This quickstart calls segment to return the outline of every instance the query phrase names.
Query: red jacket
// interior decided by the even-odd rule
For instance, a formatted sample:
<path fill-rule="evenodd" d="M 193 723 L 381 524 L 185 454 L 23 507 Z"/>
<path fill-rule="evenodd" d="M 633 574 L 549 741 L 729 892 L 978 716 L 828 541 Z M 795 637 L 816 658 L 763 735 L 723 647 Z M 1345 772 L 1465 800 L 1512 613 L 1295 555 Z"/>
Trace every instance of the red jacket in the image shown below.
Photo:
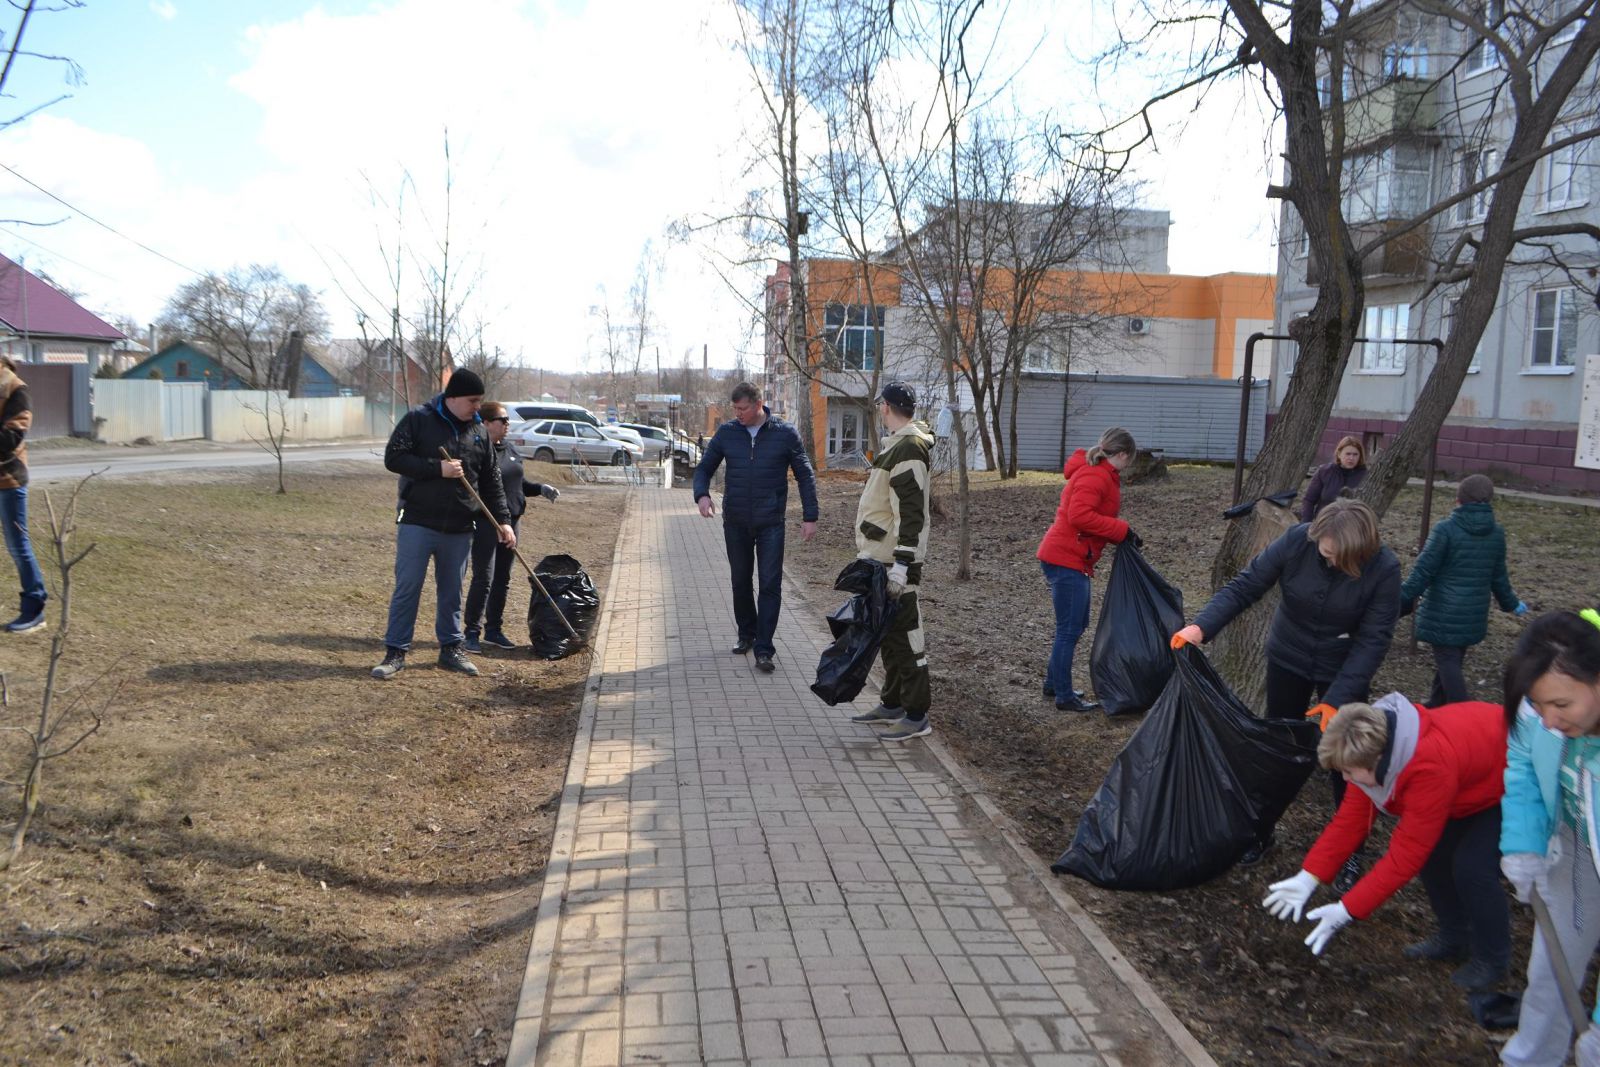
<path fill-rule="evenodd" d="M 1400 819 L 1390 838 L 1388 851 L 1342 900 L 1352 917 L 1362 920 L 1421 871 L 1449 820 L 1469 816 L 1499 804 L 1503 793 L 1507 753 L 1507 731 L 1502 707 L 1484 702 L 1464 702 L 1431 709 L 1417 706 L 1422 725 L 1413 756 L 1400 771 L 1384 811 Z M 1368 836 L 1377 808 L 1361 788 L 1348 785 L 1338 810 L 1306 856 L 1302 867 L 1326 885 Z"/>
<path fill-rule="evenodd" d="M 1037 552 L 1037 558 L 1045 562 L 1074 569 L 1092 577 L 1094 565 L 1107 543 L 1121 543 L 1128 535 L 1129 525 L 1117 517 L 1120 506 L 1120 473 L 1107 460 L 1093 466 L 1087 462 L 1085 450 L 1073 452 L 1063 469 L 1068 483 L 1062 493 L 1055 520 L 1045 535 Z"/>

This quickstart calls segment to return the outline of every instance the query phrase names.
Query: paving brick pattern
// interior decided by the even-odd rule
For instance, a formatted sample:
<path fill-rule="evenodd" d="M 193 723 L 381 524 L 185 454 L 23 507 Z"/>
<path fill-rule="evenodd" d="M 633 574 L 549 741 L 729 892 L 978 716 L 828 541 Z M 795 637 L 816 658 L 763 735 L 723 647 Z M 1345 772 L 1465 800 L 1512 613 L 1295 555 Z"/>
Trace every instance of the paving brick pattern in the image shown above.
<path fill-rule="evenodd" d="M 508 1064 L 576 1065 L 734 1063 L 890 1065 L 1031 1064 L 1085 1067 L 1192 1063 L 1145 1008 L 1151 994 L 1131 992 L 1025 868 L 991 823 L 920 740 L 893 746 L 847 718 L 858 709 L 826 706 L 806 689 L 827 635 L 822 618 L 790 590 L 777 636 L 779 671 L 761 676 L 750 658 L 731 655 L 733 624 L 719 521 L 699 518 L 684 492 L 634 490 L 596 642 L 597 657 L 565 791 Z"/>

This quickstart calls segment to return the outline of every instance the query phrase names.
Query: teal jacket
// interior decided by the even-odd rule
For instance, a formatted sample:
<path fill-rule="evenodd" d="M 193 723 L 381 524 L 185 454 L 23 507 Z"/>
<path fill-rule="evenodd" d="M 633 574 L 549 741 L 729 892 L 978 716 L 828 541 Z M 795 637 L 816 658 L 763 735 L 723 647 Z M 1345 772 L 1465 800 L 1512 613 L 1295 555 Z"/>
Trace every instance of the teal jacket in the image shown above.
<path fill-rule="evenodd" d="M 1519 709 L 1517 722 L 1509 737 L 1500 847 L 1502 854 L 1523 853 L 1546 854 L 1560 824 L 1560 767 L 1566 739 L 1546 729 L 1526 700 Z M 1595 831 L 1600 817 L 1597 811 L 1596 778 L 1600 775 L 1600 755 L 1586 762 L 1581 779 L 1582 803 L 1591 856 L 1600 873 L 1600 842 Z"/>
<path fill-rule="evenodd" d="M 1512 611 L 1519 605 L 1507 573 L 1505 533 L 1496 521 L 1489 502 L 1460 504 L 1451 515 L 1436 525 L 1401 588 L 1402 603 L 1423 598 L 1417 613 L 1415 632 L 1417 639 L 1438 646 L 1467 647 L 1483 641 L 1487 632 L 1487 615 L 1491 591 L 1503 610 Z"/>

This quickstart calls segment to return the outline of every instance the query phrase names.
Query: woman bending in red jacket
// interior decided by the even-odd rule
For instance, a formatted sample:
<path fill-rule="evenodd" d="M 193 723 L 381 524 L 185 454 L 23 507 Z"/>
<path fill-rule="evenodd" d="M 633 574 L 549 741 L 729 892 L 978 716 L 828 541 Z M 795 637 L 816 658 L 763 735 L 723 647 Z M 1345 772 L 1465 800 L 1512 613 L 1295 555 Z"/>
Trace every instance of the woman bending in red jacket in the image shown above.
<path fill-rule="evenodd" d="M 1088 626 L 1090 610 L 1090 582 L 1095 564 L 1107 543 L 1141 542 L 1120 517 L 1120 473 L 1135 458 L 1136 446 L 1131 434 L 1123 428 L 1106 429 L 1095 447 L 1074 452 L 1065 465 L 1066 482 L 1055 519 L 1036 552 L 1052 595 L 1056 629 L 1043 690 L 1059 710 L 1092 711 L 1100 705 L 1086 700 L 1071 684 L 1071 669 L 1079 639 Z"/>
<path fill-rule="evenodd" d="M 1332 716 L 1318 745 L 1318 761 L 1350 784 L 1335 815 L 1306 856 L 1300 873 L 1271 885 L 1263 904 L 1276 918 L 1297 920 L 1316 886 L 1327 883 L 1368 836 L 1376 812 L 1398 817 L 1387 852 L 1338 902 L 1314 909 L 1306 916 L 1318 923 L 1305 942 L 1319 956 L 1335 933 L 1354 919 L 1364 919 L 1419 872 L 1439 925 L 1436 934 L 1401 951 L 1408 960 L 1468 961 L 1451 975 L 1456 984 L 1474 992 L 1492 988 L 1505 975 L 1510 955 L 1509 906 L 1499 878 L 1500 807 L 1507 759 L 1507 731 L 1503 708 L 1485 702 L 1462 702 L 1428 710 L 1393 692 L 1375 704 L 1348 703 Z"/>

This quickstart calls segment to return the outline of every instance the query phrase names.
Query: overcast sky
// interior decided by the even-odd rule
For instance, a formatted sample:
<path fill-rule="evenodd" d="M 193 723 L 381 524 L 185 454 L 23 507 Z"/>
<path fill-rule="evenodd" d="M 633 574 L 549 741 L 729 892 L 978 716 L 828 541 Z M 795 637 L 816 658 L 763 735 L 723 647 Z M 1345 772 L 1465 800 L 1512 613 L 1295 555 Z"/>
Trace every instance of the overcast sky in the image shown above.
<path fill-rule="evenodd" d="M 490 341 L 528 365 L 577 370 L 590 349 L 601 285 L 620 309 L 646 240 L 666 257 L 656 305 L 663 364 L 675 365 L 708 344 L 712 366 L 730 366 L 749 338 L 748 315 L 706 261 L 708 249 L 666 239 L 672 221 L 713 216 L 738 201 L 747 154 L 740 135 L 751 104 L 748 76 L 732 49 L 727 0 L 452 0 L 205 0 L 91 0 L 86 9 L 34 15 L 24 43 L 36 51 L 71 56 L 84 70 L 82 85 L 66 85 L 59 65 L 33 61 L 12 71 L 8 116 L 67 92 L 71 95 L 0 133 L 0 163 L 72 205 L 68 207 L 0 169 L 5 220 L 66 221 L 45 228 L 0 222 L 0 251 L 71 286 L 98 313 L 150 322 L 175 288 L 199 272 L 270 262 L 321 292 L 337 336 L 356 336 L 355 303 L 384 308 L 391 300 L 379 245 L 395 242 L 394 200 L 406 171 L 416 180 L 405 192 L 406 240 L 421 245 L 442 223 L 445 128 L 449 128 L 454 180 L 452 241 L 465 275 L 479 278 L 472 303 Z M 1138 161 L 1147 206 L 1172 211 L 1171 269 L 1184 273 L 1273 270 L 1274 211 L 1264 199 L 1270 133 L 1260 109 L 1231 91 L 1215 96 Z M 1017 48 L 1031 50 L 1018 94 L 1043 110 L 1117 110 L 1129 101 L 1102 99 L 1072 60 L 1087 51 L 1102 13 L 1090 0 L 1012 10 Z"/>

